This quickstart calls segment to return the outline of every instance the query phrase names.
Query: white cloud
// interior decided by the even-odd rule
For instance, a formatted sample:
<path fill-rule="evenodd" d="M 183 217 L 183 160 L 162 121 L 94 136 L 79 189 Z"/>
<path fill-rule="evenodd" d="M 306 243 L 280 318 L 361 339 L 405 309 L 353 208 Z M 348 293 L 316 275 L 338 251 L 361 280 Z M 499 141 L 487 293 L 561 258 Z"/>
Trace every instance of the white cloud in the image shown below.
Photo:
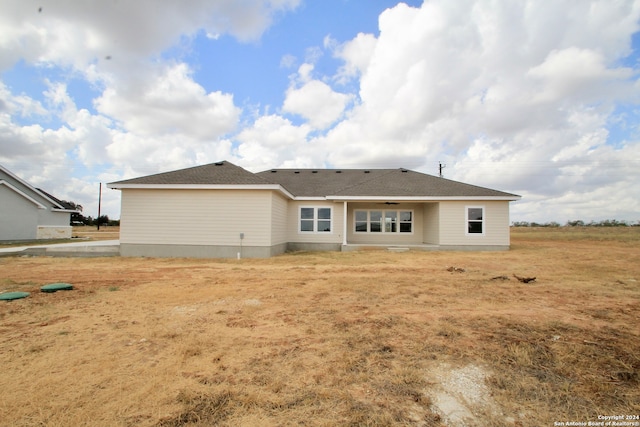
<path fill-rule="evenodd" d="M 539 93 L 534 96 L 534 101 L 543 103 L 576 100 L 584 102 L 616 99 L 622 99 L 625 95 L 625 81 L 633 77 L 633 71 L 629 68 L 622 67 L 613 69 L 607 68 L 602 54 L 594 50 L 570 47 L 559 51 L 557 50 L 551 51 L 543 63 L 530 69 L 528 75 L 540 81 Z"/>
<path fill-rule="evenodd" d="M 148 73 L 156 73 L 147 77 L 147 81 L 134 85 L 123 83 L 106 89 L 101 97 L 94 102 L 100 112 L 119 121 L 126 130 L 142 136 L 176 134 L 211 141 L 234 129 L 239 119 L 240 110 L 234 104 L 232 95 L 219 92 L 207 92 L 192 79 L 191 72 L 187 64 L 177 64 L 157 70 L 148 69 Z"/>
<path fill-rule="evenodd" d="M 128 63 L 139 54 L 144 56 L 156 54 L 177 42 L 182 35 L 192 36 L 201 29 L 210 34 L 229 33 L 243 40 L 257 39 L 270 24 L 275 14 L 296 8 L 300 0 L 273 1 L 269 0 L 193 0 L 182 2 L 158 2 L 154 0 L 120 1 L 98 1 L 52 0 L 40 4 L 16 0 L 6 0 L 0 4 L 0 27 L 4 36 L 0 39 L 0 69 L 6 69 L 21 57 L 30 62 L 40 62 L 72 65 L 81 69 L 96 59 L 102 60 L 107 57 Z"/>
<path fill-rule="evenodd" d="M 297 60 L 295 56 L 290 54 L 286 54 L 281 58 L 280 65 L 283 68 L 292 68 L 294 67 Z"/>
<path fill-rule="evenodd" d="M 370 34 L 359 33 L 355 38 L 340 45 L 335 48 L 334 55 L 344 61 L 344 65 L 339 70 L 337 74 L 337 79 L 343 83 L 348 80 L 362 74 L 368 67 L 376 46 L 377 40 L 374 35 Z"/>
<path fill-rule="evenodd" d="M 298 164 L 299 152 L 303 152 L 306 144 L 306 139 L 310 129 L 308 125 L 294 126 L 289 120 L 277 115 L 267 115 L 259 118 L 249 127 L 240 132 L 235 139 L 240 143 L 236 150 L 239 164 L 253 171 L 258 171 L 276 167 L 285 167 L 293 162 Z"/>
<path fill-rule="evenodd" d="M 618 158 L 619 162 L 637 167 L 637 140 L 616 148 L 607 144 L 616 104 L 638 102 L 637 72 L 620 64 L 622 58 L 631 52 L 631 34 L 639 29 L 640 3 L 631 1 L 611 2 L 548 2 L 542 7 L 538 2 L 476 1 L 472 5 L 440 0 L 431 0 L 417 9 L 401 4 L 381 14 L 379 36 L 361 34 L 337 47 L 334 54 L 346 62 L 335 76 L 339 83 L 360 75 L 360 100 L 333 129 L 312 141 L 328 153 L 327 157 L 333 165 L 385 165 L 416 167 L 436 175 L 438 160 L 447 163 L 446 176 L 468 182 L 521 193 L 526 197 L 557 197 L 577 187 L 588 192 L 596 186 L 617 186 L 620 180 L 627 180 L 626 189 L 640 199 L 634 183 L 638 173 L 618 174 L 620 163 L 600 161 L 608 157 Z M 536 211 L 535 215 L 566 215 L 557 207 L 551 212 Z"/>
<path fill-rule="evenodd" d="M 340 118 L 352 97 L 346 94 L 336 92 L 327 84 L 318 80 L 307 80 L 300 88 L 291 87 L 287 90 L 286 97 L 283 106 L 283 111 L 290 113 L 297 114 L 307 119 L 310 126 L 316 129 L 325 129 Z"/>
<path fill-rule="evenodd" d="M 65 176 L 78 161 L 81 168 L 99 164 L 112 180 L 226 159 L 256 171 L 275 167 L 411 167 L 436 175 L 438 161 L 446 162 L 445 177 L 522 194 L 524 199 L 514 205 L 513 220 L 533 220 L 628 216 L 638 212 L 639 149 L 635 108 L 640 98 L 637 65 L 626 57 L 632 53 L 631 35 L 639 30 L 640 2 L 633 0 L 538 1 L 478 0 L 467 2 L 428 0 L 419 9 L 400 4 L 381 13 L 378 35 L 360 33 L 351 40 L 340 41 L 327 34 L 321 45 L 280 57 L 283 73 L 305 60 L 282 90 L 284 100 L 277 115 L 258 105 L 254 118 L 234 104 L 233 92 L 209 91 L 195 79 L 193 68 L 183 59 L 163 60 L 162 53 L 182 42 L 187 52 L 196 33 L 215 38 L 227 33 L 246 41 L 260 36 L 278 13 L 297 7 L 298 0 L 194 0 L 176 3 L 147 0 L 110 2 L 59 0 L 44 3 L 40 14 L 35 4 L 15 0 L 0 4 L 0 70 L 8 69 L 19 60 L 45 68 L 58 66 L 88 81 L 100 96 L 93 100 L 95 112 L 77 107 L 66 85 L 51 80 L 42 102 L 26 94 L 14 94 L 0 82 L 0 160 L 37 182 L 49 182 L 68 195 L 73 190 L 54 176 Z M 327 51 L 343 63 L 332 73 L 327 71 Z M 92 187 L 81 187 L 83 194 L 93 193 Z M 287 114 L 298 115 L 293 123 Z"/>

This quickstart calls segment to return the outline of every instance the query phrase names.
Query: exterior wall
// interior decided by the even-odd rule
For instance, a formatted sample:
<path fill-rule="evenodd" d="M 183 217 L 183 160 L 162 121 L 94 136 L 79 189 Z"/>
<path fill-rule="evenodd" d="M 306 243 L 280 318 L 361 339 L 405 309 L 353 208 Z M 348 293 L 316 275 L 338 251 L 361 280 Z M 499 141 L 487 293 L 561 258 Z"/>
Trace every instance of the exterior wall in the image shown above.
<path fill-rule="evenodd" d="M 439 203 L 425 203 L 423 206 L 424 217 L 423 226 L 423 243 L 438 245 L 440 241 L 439 227 L 440 217 L 439 213 L 440 209 Z"/>
<path fill-rule="evenodd" d="M 268 247 L 272 245 L 271 216 L 272 192 L 255 190 L 162 190 L 122 189 L 122 198 L 120 240 L 123 247 L 123 255 L 127 253 L 126 245 L 184 245 L 233 247 L 236 254 L 241 246 L 245 247 Z M 240 241 L 240 233 L 244 233 L 244 240 Z"/>
<path fill-rule="evenodd" d="M 344 202 L 319 201 L 291 201 L 275 191 L 255 190 L 161 190 L 123 189 L 120 237 L 121 256 L 202 257 L 267 257 L 282 253 L 286 250 L 340 250 L 343 242 L 344 222 Z M 355 245 L 435 245 L 440 249 L 507 249 L 509 245 L 509 201 L 475 202 L 442 202 L 404 203 L 389 206 L 378 203 L 349 202 L 346 216 L 347 243 Z M 413 233 L 355 233 L 355 210 L 413 210 Z M 332 231 L 309 233 L 300 231 L 300 207 L 332 207 Z M 482 206 L 484 210 L 483 235 L 467 235 L 466 212 L 467 206 Z M 240 233 L 244 233 L 244 239 L 240 241 Z"/>
<path fill-rule="evenodd" d="M 460 249 L 483 246 L 493 249 L 509 248 L 510 240 L 509 213 L 509 201 L 457 201 L 453 202 L 439 202 L 440 230 L 440 244 L 445 250 L 447 246 L 453 249 Z M 467 206 L 484 206 L 484 234 L 480 235 L 471 234 L 467 235 L 466 210 Z"/>
<path fill-rule="evenodd" d="M 424 239 L 424 221 L 423 204 L 417 203 L 402 203 L 395 205 L 387 205 L 376 203 L 348 203 L 347 227 L 347 240 L 348 244 L 360 244 L 417 245 L 422 244 Z M 413 233 L 355 233 L 355 216 L 353 212 L 357 210 L 413 210 Z"/>
<path fill-rule="evenodd" d="M 38 209 L 38 224 L 42 226 L 63 227 L 70 227 L 70 213 L 54 211 L 49 209 Z"/>
<path fill-rule="evenodd" d="M 33 240 L 37 238 L 38 213 L 39 209 L 34 203 L 23 197 L 5 185 L 0 185 L 0 240 Z"/>
<path fill-rule="evenodd" d="M 12 176 L 0 170 L 0 240 L 29 240 L 40 239 L 71 238 L 72 230 L 70 226 L 70 213 L 53 211 L 52 202 L 31 187 L 16 179 Z"/>
<path fill-rule="evenodd" d="M 287 244 L 288 209 L 288 200 L 278 193 L 274 192 L 272 193 L 271 208 L 272 227 L 271 234 L 271 241 L 272 245 Z"/>
<path fill-rule="evenodd" d="M 72 226 L 37 226 L 37 239 L 68 239 L 72 237 Z"/>
<path fill-rule="evenodd" d="M 343 239 L 343 202 L 336 203 L 327 201 L 289 201 L 287 212 L 287 240 L 290 244 L 290 248 L 296 247 L 291 244 L 301 243 L 318 243 L 341 244 Z M 332 231 L 325 233 L 311 233 L 299 231 L 300 221 L 300 207 L 332 207 Z"/>
<path fill-rule="evenodd" d="M 120 255 L 127 257 L 139 256 L 152 257 L 178 257 L 201 258 L 266 258 L 284 253 L 287 248 L 286 244 L 270 246 L 244 246 L 240 249 L 237 245 L 232 246 L 204 245 L 186 245 L 164 244 L 142 244 L 120 243 Z"/>

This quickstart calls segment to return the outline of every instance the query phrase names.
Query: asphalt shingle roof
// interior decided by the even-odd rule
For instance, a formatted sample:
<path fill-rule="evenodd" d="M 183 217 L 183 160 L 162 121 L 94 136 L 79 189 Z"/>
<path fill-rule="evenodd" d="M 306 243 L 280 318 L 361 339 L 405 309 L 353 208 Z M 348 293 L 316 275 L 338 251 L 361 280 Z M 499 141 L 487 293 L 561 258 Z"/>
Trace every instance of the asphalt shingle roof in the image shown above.
<path fill-rule="evenodd" d="M 223 161 L 205 165 L 130 179 L 112 183 L 109 185 L 130 184 L 157 185 L 261 185 L 270 184 L 270 182 L 266 181 L 260 177 L 246 170 L 227 161 Z"/>
<path fill-rule="evenodd" d="M 143 185 L 258 185 L 279 184 L 295 197 L 320 197 L 331 196 L 354 197 L 469 197 L 520 197 L 513 194 L 463 183 L 405 169 L 272 169 L 254 174 L 227 161 L 120 181 L 108 185 L 115 187 L 128 184 Z"/>
<path fill-rule="evenodd" d="M 519 197 L 513 194 L 463 183 L 405 169 L 273 169 L 256 174 L 259 176 L 281 185 L 294 195 L 300 197 L 340 196 L 347 197 L 365 196 L 412 197 Z"/>

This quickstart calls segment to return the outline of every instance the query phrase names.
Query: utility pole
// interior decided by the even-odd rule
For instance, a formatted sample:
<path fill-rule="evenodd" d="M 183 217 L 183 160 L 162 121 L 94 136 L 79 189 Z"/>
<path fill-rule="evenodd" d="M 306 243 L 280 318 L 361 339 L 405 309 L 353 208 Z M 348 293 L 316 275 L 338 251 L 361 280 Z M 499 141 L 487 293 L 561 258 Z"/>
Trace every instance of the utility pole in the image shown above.
<path fill-rule="evenodd" d="M 446 168 L 446 165 L 445 165 L 440 162 L 439 163 L 439 175 L 442 179 L 443 175 L 443 169 Z"/>
<path fill-rule="evenodd" d="M 97 223 L 97 229 L 99 232 L 100 227 L 100 223 L 101 209 L 101 191 L 102 185 L 100 181 L 99 189 L 99 193 L 98 210 L 98 217 L 96 221 Z"/>

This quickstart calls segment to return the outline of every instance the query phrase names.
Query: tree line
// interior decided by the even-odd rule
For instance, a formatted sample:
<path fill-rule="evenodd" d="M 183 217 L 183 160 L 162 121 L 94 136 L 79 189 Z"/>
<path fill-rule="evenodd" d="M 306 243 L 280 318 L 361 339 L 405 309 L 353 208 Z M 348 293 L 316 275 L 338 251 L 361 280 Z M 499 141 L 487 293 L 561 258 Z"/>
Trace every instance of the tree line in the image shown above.
<path fill-rule="evenodd" d="M 70 215 L 70 225 L 75 226 L 80 226 L 84 225 L 91 226 L 120 226 L 120 220 L 113 220 L 108 217 L 108 215 L 101 215 L 95 218 L 91 216 L 84 216 L 82 213 L 83 209 L 82 205 L 69 201 L 61 200 L 60 202 L 66 209 L 78 211 Z"/>
<path fill-rule="evenodd" d="M 633 222 L 629 222 L 625 220 L 606 219 L 606 220 L 586 222 L 582 220 L 568 220 L 564 226 L 569 227 L 619 227 L 640 226 L 640 221 Z M 544 223 L 521 221 L 515 221 L 511 223 L 513 227 L 563 227 L 560 223 L 553 221 Z"/>

